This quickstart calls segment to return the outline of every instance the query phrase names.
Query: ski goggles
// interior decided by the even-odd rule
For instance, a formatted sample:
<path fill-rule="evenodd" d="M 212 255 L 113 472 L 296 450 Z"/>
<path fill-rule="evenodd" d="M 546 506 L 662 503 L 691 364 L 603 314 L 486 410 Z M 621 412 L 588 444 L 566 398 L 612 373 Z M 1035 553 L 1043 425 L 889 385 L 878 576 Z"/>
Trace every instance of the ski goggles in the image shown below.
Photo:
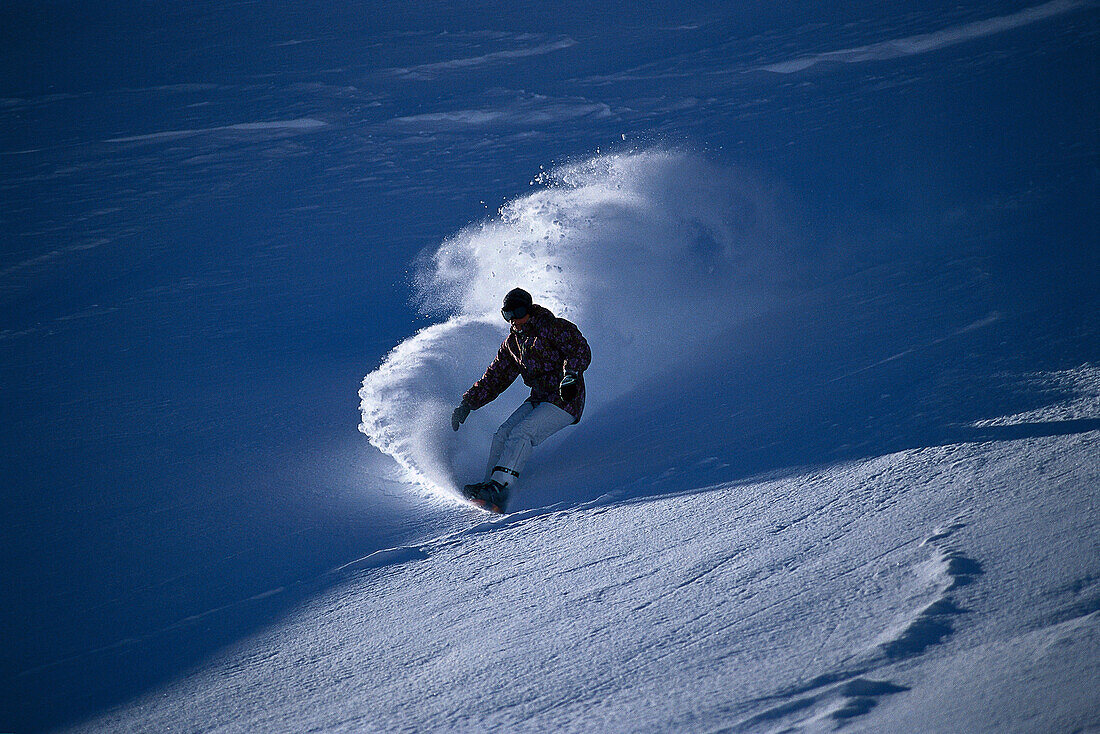
<path fill-rule="evenodd" d="M 528 307 L 522 305 L 518 305 L 510 309 L 504 308 L 501 312 L 506 321 L 510 322 L 521 319 L 528 314 Z"/>

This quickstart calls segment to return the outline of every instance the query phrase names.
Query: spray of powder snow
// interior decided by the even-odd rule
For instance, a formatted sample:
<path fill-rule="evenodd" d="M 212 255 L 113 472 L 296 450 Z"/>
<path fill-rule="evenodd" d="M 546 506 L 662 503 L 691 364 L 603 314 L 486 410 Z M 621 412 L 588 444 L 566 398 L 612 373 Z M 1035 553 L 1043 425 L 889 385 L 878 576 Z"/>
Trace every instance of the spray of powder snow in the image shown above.
<path fill-rule="evenodd" d="M 768 197 L 744 177 L 683 153 L 652 151 L 632 154 L 602 156 L 550 172 L 539 179 L 540 190 L 504 205 L 497 218 L 469 226 L 420 259 L 415 284 L 422 311 L 447 319 L 416 334 L 395 348 L 379 368 L 365 377 L 361 391 L 362 431 L 377 448 L 397 460 L 413 483 L 446 495 L 462 483 L 482 480 L 491 433 L 528 394 L 521 379 L 491 405 L 474 412 L 457 435 L 450 427 L 450 412 L 492 359 L 509 328 L 498 313 L 503 295 L 513 287 L 523 287 L 552 312 L 576 322 L 590 343 L 594 359 L 586 375 L 588 398 L 583 421 L 598 420 L 600 409 L 687 358 L 765 302 L 766 278 L 780 249 Z"/>

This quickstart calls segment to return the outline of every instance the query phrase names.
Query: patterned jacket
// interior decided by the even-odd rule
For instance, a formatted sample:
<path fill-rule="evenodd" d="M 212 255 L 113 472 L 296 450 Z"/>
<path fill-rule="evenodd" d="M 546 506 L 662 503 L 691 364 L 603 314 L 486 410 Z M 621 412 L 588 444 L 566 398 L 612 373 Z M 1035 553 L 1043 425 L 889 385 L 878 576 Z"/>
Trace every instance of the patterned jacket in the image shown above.
<path fill-rule="evenodd" d="M 555 317 L 549 310 L 536 304 L 531 307 L 531 318 L 522 326 L 513 326 L 484 375 L 463 395 L 463 401 L 474 410 L 486 405 L 502 393 L 520 376 L 532 392 L 528 400 L 534 403 L 549 402 L 563 409 L 575 418 L 574 423 L 580 420 L 585 401 L 585 391 L 583 376 L 579 377 L 580 389 L 575 399 L 566 404 L 560 397 L 559 386 L 566 372 L 581 374 L 590 365 L 591 355 L 589 345 L 577 327 L 569 321 Z"/>

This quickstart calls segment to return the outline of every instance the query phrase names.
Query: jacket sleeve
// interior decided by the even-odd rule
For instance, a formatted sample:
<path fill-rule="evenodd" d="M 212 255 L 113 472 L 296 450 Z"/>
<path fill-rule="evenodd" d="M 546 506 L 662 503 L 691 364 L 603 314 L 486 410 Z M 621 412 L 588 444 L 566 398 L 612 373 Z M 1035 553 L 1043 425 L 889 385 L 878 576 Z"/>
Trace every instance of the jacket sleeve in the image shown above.
<path fill-rule="evenodd" d="M 506 340 L 501 346 L 496 357 L 487 369 L 485 373 L 463 396 L 462 400 L 473 409 L 477 409 L 489 403 L 506 390 L 520 374 L 520 368 L 512 354 L 508 349 Z"/>
<path fill-rule="evenodd" d="M 557 340 L 558 346 L 564 356 L 564 372 L 582 373 L 589 367 L 591 360 L 591 352 L 588 343 L 576 325 L 564 319 L 558 319 Z"/>

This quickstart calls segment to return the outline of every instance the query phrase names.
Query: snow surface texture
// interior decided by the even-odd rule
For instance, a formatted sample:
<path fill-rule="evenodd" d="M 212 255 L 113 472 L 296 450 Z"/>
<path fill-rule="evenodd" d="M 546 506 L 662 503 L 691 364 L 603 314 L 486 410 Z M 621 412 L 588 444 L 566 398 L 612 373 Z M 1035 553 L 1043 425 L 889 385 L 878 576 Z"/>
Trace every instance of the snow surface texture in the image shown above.
<path fill-rule="evenodd" d="M 10 3 L 0 6 L 0 373 L 4 410 L 0 426 L 0 578 L 0 731 L 647 731 L 1090 732 L 1100 730 L 1100 275 L 1096 57 L 1100 8 L 1094 0 L 731 3 L 716 0 L 629 2 L 368 3 L 310 0 L 279 4 L 196 0 L 186 3 Z M 492 517 L 455 499 L 454 486 L 481 475 L 491 431 L 527 394 L 519 384 L 452 433 L 449 412 L 490 361 L 507 328 L 498 312 L 501 295 L 518 284 L 583 329 L 594 349 L 586 416 L 535 451 L 507 517 Z"/>
<path fill-rule="evenodd" d="M 413 547 L 371 556 L 335 572 L 342 581 L 279 625 L 219 656 L 205 671 L 78 731 L 163 731 L 201 711 L 204 729 L 276 730 L 289 720 L 305 731 L 829 731 L 844 723 L 870 731 L 1078 731 L 1096 724 L 1100 646 L 1100 589 L 1094 528 L 1097 472 L 1098 432 L 1071 437 L 1027 440 L 1029 461 L 1015 442 L 960 445 L 908 451 L 776 479 L 721 485 L 636 501 L 612 494 L 579 506 L 524 511 Z"/>
<path fill-rule="evenodd" d="M 778 292 L 777 259 L 781 256 L 780 225 L 758 185 L 691 156 L 662 151 L 600 157 L 552 171 L 539 179 L 546 187 L 504 205 L 497 218 L 468 227 L 425 258 L 416 279 L 419 303 L 430 314 L 452 314 L 447 321 L 427 328 L 392 351 L 380 368 L 365 378 L 361 392 L 362 430 L 376 447 L 400 461 L 412 482 L 457 496 L 457 487 L 481 476 L 484 450 L 493 431 L 525 396 L 521 380 L 492 406 L 476 412 L 455 441 L 447 418 L 467 388 L 483 373 L 508 329 L 499 312 L 504 293 L 522 286 L 556 314 L 580 324 L 596 356 L 587 374 L 586 418 L 669 367 L 725 329 L 761 309 Z"/>

